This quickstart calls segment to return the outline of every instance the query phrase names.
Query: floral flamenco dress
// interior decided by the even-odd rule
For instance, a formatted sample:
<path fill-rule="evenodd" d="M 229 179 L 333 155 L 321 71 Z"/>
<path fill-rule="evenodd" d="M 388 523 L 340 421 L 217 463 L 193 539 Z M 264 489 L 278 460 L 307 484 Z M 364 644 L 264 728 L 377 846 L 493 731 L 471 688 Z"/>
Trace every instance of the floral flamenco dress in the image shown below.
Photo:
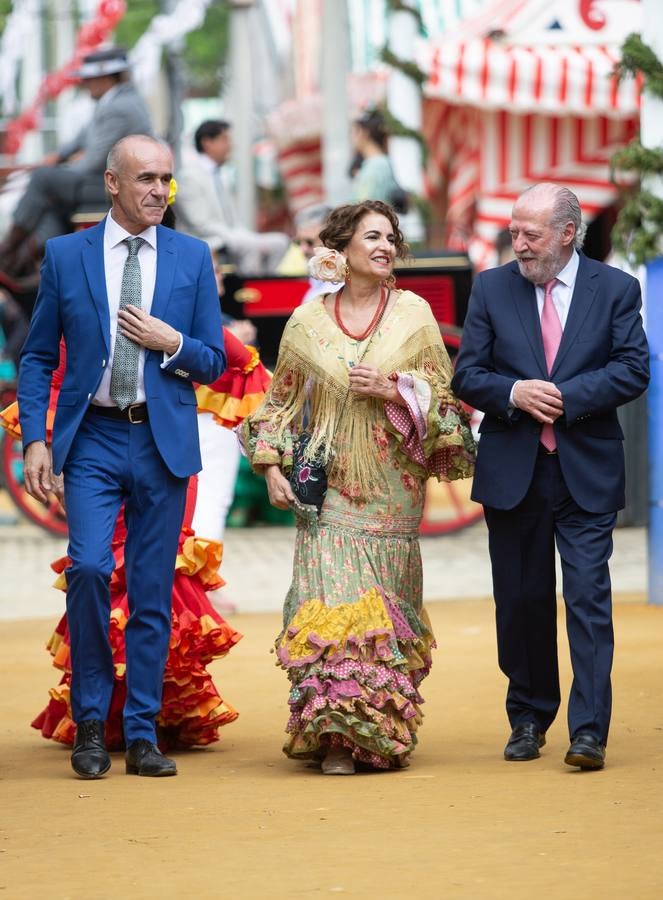
<path fill-rule="evenodd" d="M 322 759 L 330 748 L 349 748 L 356 760 L 381 769 L 406 765 L 416 742 L 416 730 L 422 719 L 419 686 L 430 669 L 434 640 L 422 600 L 422 573 L 418 534 L 428 476 L 448 481 L 472 475 L 475 449 L 466 415 L 450 391 L 451 369 L 438 326 L 426 301 L 410 292 L 396 292 L 396 302 L 371 336 L 361 343 L 347 336 L 329 316 L 322 297 L 298 308 L 286 325 L 272 384 L 261 407 L 242 425 L 243 441 L 255 469 L 278 463 L 287 476 L 292 464 L 293 441 L 307 423 L 311 436 L 307 453 L 328 452 L 328 489 L 319 518 L 298 517 L 292 584 L 285 600 L 283 629 L 276 641 L 277 663 L 286 670 L 291 684 L 285 753 L 295 759 Z M 376 366 L 395 381 L 406 406 L 350 395 L 348 370 L 363 355 L 364 364 Z"/>
<path fill-rule="evenodd" d="M 185 514 L 180 536 L 173 583 L 170 644 L 164 675 L 162 706 L 157 722 L 158 741 L 162 748 L 200 746 L 219 741 L 219 729 L 237 718 L 238 712 L 220 696 L 206 667 L 212 660 L 224 657 L 242 636 L 229 625 L 210 603 L 207 594 L 225 584 L 218 573 L 223 551 L 222 544 L 196 536 L 190 526 L 195 505 L 197 478 L 189 480 Z M 229 367 L 211 388 L 207 385 L 203 394 L 204 409 L 213 404 L 217 421 L 227 428 L 239 423 L 244 415 L 261 404 L 270 376 L 260 362 L 255 350 L 246 347 L 231 334 L 224 331 Z M 122 713 L 125 697 L 125 648 L 124 633 L 129 614 L 124 561 L 125 523 L 121 512 L 117 521 L 112 543 L 115 566 L 111 579 L 111 608 L 109 633 L 115 672 L 115 681 L 106 727 L 106 741 L 109 749 L 122 749 Z M 31 724 L 46 737 L 65 744 L 72 744 L 75 736 L 75 724 L 71 717 L 70 694 L 71 667 L 68 625 L 65 613 L 47 644 L 55 667 L 63 672 L 60 683 L 50 690 L 50 702 Z M 47 423 L 50 438 L 57 396 L 64 372 L 65 360 L 62 351 L 60 367 L 54 374 Z M 16 439 L 21 437 L 16 403 L 0 413 L 0 422 Z M 59 576 L 54 585 L 66 592 L 65 570 L 71 562 L 65 557 L 54 562 L 51 566 Z"/>

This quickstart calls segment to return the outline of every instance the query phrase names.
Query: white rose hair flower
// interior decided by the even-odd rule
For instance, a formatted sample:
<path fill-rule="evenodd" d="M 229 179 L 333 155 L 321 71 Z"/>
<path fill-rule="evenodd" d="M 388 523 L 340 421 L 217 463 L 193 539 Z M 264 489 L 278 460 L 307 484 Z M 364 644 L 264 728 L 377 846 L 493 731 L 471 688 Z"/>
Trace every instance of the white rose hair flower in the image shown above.
<path fill-rule="evenodd" d="M 314 256 L 308 262 L 309 272 L 312 277 L 324 282 L 332 282 L 337 283 L 346 281 L 346 257 L 336 250 L 325 247 L 317 247 L 314 252 Z"/>

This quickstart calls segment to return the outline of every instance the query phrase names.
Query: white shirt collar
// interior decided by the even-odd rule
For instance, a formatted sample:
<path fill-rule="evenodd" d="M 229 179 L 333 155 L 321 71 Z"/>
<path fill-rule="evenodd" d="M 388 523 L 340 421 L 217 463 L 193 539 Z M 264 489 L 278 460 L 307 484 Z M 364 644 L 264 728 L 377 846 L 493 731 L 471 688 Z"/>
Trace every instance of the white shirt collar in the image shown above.
<path fill-rule="evenodd" d="M 576 279 L 579 265 L 579 253 L 574 249 L 569 260 L 559 273 L 556 275 L 556 279 L 568 287 L 573 287 Z"/>
<path fill-rule="evenodd" d="M 104 238 L 107 244 L 111 248 L 116 247 L 127 238 L 136 236 L 140 237 L 150 245 L 155 251 L 157 247 L 157 233 L 156 226 L 151 225 L 138 235 L 132 235 L 121 226 L 113 219 L 112 212 L 109 213 L 106 219 Z"/>

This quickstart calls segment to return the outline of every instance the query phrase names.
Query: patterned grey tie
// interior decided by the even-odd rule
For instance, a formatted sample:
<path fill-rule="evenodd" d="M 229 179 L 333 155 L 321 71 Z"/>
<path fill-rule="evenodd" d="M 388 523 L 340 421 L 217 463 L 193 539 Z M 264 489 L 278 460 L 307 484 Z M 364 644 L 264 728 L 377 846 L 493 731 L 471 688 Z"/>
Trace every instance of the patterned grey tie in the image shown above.
<path fill-rule="evenodd" d="M 115 340 L 110 388 L 110 397 L 122 410 L 135 403 L 137 395 L 139 354 L 141 349 L 139 345 L 122 334 L 118 326 Z M 141 308 L 141 270 L 137 254 L 145 240 L 139 237 L 124 239 L 128 247 L 128 255 L 125 262 L 120 295 L 120 311 L 130 305 Z"/>

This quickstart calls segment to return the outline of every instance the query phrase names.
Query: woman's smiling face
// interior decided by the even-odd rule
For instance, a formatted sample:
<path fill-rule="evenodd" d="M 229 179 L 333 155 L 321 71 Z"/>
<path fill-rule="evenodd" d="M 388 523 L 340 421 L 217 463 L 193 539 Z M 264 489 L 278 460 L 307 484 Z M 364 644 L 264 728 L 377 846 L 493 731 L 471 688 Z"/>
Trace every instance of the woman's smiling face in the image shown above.
<path fill-rule="evenodd" d="M 352 238 L 343 251 L 353 274 L 371 276 L 376 280 L 383 281 L 391 275 L 396 254 L 396 238 L 390 221 L 384 216 L 378 213 L 367 213 L 358 223 Z"/>

